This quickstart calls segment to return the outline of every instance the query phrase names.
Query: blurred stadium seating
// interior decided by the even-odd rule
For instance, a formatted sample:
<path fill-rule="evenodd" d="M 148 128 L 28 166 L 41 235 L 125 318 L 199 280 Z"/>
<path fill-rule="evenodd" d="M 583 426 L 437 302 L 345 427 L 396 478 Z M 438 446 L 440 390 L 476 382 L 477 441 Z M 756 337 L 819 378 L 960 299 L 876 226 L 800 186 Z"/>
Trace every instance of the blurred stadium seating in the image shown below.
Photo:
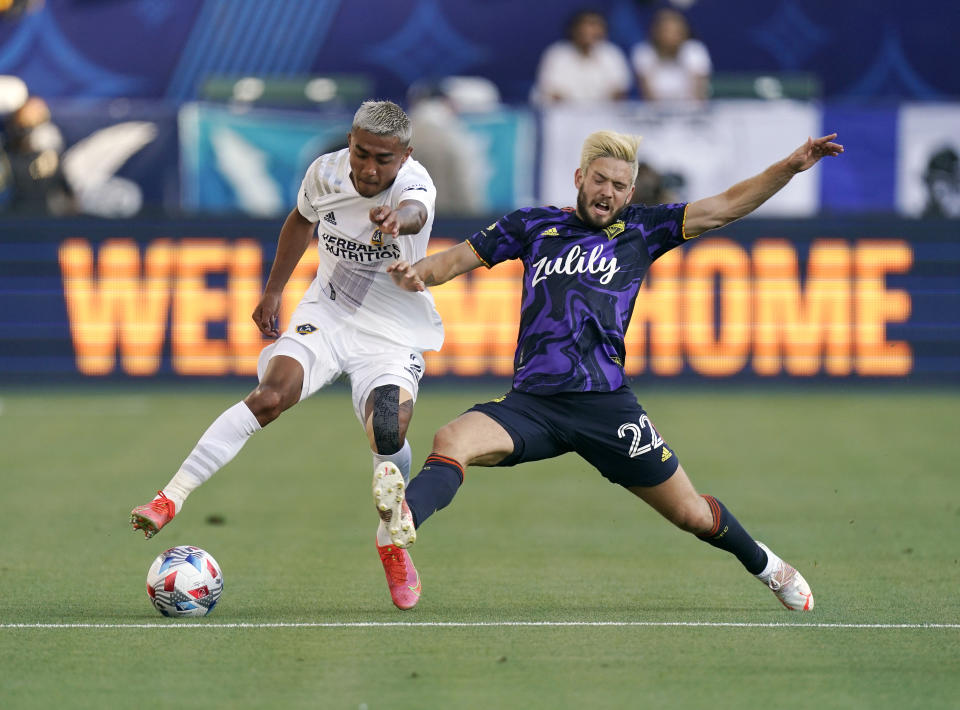
<path fill-rule="evenodd" d="M 266 157 L 265 180 L 275 184 L 274 213 L 288 202 L 304 160 L 288 151 L 316 152 L 331 147 L 330 141 L 285 142 L 287 131 L 340 132 L 357 102 L 369 96 L 406 102 L 414 86 L 439 85 L 446 75 L 473 75 L 487 80 L 503 101 L 491 116 L 464 109 L 468 132 L 483 151 L 475 156 L 484 212 L 498 213 L 529 201 L 554 201 L 544 158 L 570 149 L 568 132 L 559 140 L 537 129 L 548 122 L 526 104 L 539 55 L 547 44 L 562 35 L 566 18 L 581 5 L 573 0 L 561 0 L 547 17 L 525 4 L 496 9 L 459 0 L 443 4 L 430 0 L 396 3 L 378 10 L 379 30 L 369 29 L 367 8 L 337 0 L 287 0 L 265 6 L 253 0 L 188 0 L 175 4 L 119 3 L 108 12 L 101 3 L 9 3 L 0 14 L 0 74 L 22 77 L 32 94 L 47 100 L 66 143 L 64 161 L 77 144 L 114 172 L 89 178 L 84 170 L 68 171 L 67 178 L 80 199 L 79 212 L 107 215 L 245 212 L 230 177 L 202 161 L 212 156 L 194 119 L 225 116 L 192 107 L 196 101 L 219 104 L 257 124 L 241 136 L 237 126 L 220 126 L 221 146 Z M 708 3 L 684 3 L 692 27 L 713 56 L 712 96 L 718 100 L 754 100 L 753 125 L 780 120 L 781 102 L 809 103 L 815 114 L 811 131 L 838 130 L 868 150 L 852 150 L 842 166 L 825 175 L 806 213 L 930 215 L 934 197 L 924 177 L 933 156 L 960 149 L 960 115 L 950 99 L 960 96 L 960 75 L 940 69 L 960 62 L 960 50 L 949 36 L 949 24 L 896 5 L 886 5 L 867 15 L 834 3 L 749 0 L 731 8 Z M 644 37 L 655 3 L 610 0 L 594 4 L 610 18 L 610 38 L 627 51 Z M 695 125 L 675 140 L 708 136 L 698 147 L 705 165 L 729 163 L 723 143 L 732 140 L 707 119 L 702 130 Z M 679 160 L 661 160 L 650 165 L 672 174 L 693 172 Z M 939 102 L 940 108 L 920 116 L 904 116 L 919 102 Z M 685 125 L 671 114 L 636 123 L 638 131 L 650 134 L 650 120 Z M 783 146 L 764 138 L 773 156 L 797 138 L 785 135 Z M 125 126 L 92 142 L 91 135 L 118 124 Z M 934 1 L 946 14 L 952 8 L 947 0 Z M 263 206 L 249 213 L 264 216 Z"/>

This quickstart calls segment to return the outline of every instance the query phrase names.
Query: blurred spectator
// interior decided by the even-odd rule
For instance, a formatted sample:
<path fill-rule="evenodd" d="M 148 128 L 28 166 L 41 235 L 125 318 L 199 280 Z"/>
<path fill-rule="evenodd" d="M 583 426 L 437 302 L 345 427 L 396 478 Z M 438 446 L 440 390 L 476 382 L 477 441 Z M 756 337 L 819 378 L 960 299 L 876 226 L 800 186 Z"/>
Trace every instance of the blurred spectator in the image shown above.
<path fill-rule="evenodd" d="M 35 96 L 27 99 L 23 105 L 8 116 L 5 122 L 6 148 L 12 175 L 12 192 L 7 208 L 13 212 L 59 215 L 71 214 L 75 211 L 72 191 L 63 174 L 61 159 L 64 143 L 60 129 L 52 122 L 49 108 L 44 100 Z"/>
<path fill-rule="evenodd" d="M 29 95 L 27 86 L 23 80 L 16 76 L 10 75 L 0 75 L 0 116 L 5 120 L 9 115 L 23 106 Z"/>
<path fill-rule="evenodd" d="M 683 14 L 672 8 L 662 8 L 655 13 L 651 22 L 648 41 L 640 43 L 633 48 L 631 58 L 641 96 L 644 100 L 662 102 L 691 101 L 702 101 L 707 98 L 712 65 L 708 51 L 703 43 L 691 37 L 690 27 Z"/>
<path fill-rule="evenodd" d="M 439 89 L 452 103 L 458 113 L 483 113 L 496 111 L 501 108 L 501 99 L 499 90 L 494 82 L 488 78 L 477 76 L 447 76 L 440 80 L 438 84 Z"/>
<path fill-rule="evenodd" d="M 583 103 L 625 99 L 630 86 L 630 69 L 623 50 L 607 40 L 607 25 L 605 17 L 597 11 L 583 9 L 574 16 L 568 26 L 568 39 L 556 42 L 547 47 L 540 59 L 533 97 L 535 102 L 543 104 L 558 102 Z"/>
<path fill-rule="evenodd" d="M 22 107 L 28 97 L 28 90 L 26 84 L 16 76 L 8 75 L 0 75 L 0 210 L 5 209 L 12 197 L 13 191 L 13 181 L 12 170 L 6 152 L 6 137 L 4 132 L 7 117 L 15 111 Z"/>
<path fill-rule="evenodd" d="M 462 104 L 472 110 L 493 108 L 499 104 L 499 95 L 495 96 L 492 106 L 477 93 L 475 85 L 462 78 L 456 81 L 444 80 L 438 83 L 414 84 L 408 93 L 410 107 L 408 114 L 413 127 L 412 156 L 425 167 L 432 177 L 437 188 L 436 214 L 472 215 L 486 212 L 486 184 L 490 171 L 485 153 L 476 136 L 470 133 L 459 114 L 458 108 Z"/>
<path fill-rule="evenodd" d="M 681 187 L 684 179 L 676 174 L 662 175 L 646 162 L 641 161 L 638 165 L 638 170 L 634 193 L 631 202 L 635 204 L 655 205 L 673 203 L 681 201 L 676 188 Z"/>
<path fill-rule="evenodd" d="M 956 151 L 951 147 L 945 147 L 936 151 L 930 158 L 924 175 L 924 179 L 928 193 L 928 203 L 923 213 L 924 217 L 960 218 L 960 160 Z"/>

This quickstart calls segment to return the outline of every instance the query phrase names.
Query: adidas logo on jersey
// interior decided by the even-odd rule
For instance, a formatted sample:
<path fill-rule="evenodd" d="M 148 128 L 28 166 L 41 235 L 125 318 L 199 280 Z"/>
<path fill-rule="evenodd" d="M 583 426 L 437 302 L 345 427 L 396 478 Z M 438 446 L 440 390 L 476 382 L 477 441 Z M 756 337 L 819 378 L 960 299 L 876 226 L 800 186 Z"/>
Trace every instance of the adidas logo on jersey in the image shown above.
<path fill-rule="evenodd" d="M 673 454 L 665 445 L 662 449 L 662 453 L 661 462 L 664 462 L 671 458 Z"/>
<path fill-rule="evenodd" d="M 333 225 L 338 225 L 333 211 L 330 211 L 323 216 L 323 220 Z"/>
<path fill-rule="evenodd" d="M 558 232 L 556 227 L 552 227 L 542 232 L 538 235 L 542 237 L 551 236 L 559 236 Z"/>

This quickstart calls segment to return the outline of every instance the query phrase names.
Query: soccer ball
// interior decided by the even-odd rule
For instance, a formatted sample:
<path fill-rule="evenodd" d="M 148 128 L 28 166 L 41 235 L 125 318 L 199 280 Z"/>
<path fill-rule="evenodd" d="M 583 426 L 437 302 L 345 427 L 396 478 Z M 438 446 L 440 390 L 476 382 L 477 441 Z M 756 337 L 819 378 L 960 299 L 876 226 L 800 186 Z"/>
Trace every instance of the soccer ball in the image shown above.
<path fill-rule="evenodd" d="M 179 546 L 164 551 L 153 562 L 147 574 L 146 583 L 147 592 L 155 608 L 164 616 L 173 617 L 204 616 L 211 612 L 219 599 L 223 586 L 223 577 L 217 562 L 209 553 L 200 548 L 192 546 Z"/>

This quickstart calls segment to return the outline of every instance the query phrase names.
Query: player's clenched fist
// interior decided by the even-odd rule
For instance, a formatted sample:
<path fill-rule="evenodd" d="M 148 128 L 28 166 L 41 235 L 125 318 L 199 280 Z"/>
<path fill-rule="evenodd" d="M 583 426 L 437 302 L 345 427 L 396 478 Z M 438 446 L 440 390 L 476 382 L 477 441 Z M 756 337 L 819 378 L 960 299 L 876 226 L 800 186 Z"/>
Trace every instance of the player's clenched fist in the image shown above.
<path fill-rule="evenodd" d="M 400 231 L 400 219 L 398 213 L 390 207 L 385 205 L 372 208 L 370 211 L 370 221 L 377 225 L 382 233 L 391 235 L 397 237 Z"/>
<path fill-rule="evenodd" d="M 414 267 L 409 262 L 401 260 L 393 263 L 388 266 L 386 270 L 391 276 L 396 284 L 401 288 L 410 291 L 422 291 L 426 288 L 424 282 Z"/>

